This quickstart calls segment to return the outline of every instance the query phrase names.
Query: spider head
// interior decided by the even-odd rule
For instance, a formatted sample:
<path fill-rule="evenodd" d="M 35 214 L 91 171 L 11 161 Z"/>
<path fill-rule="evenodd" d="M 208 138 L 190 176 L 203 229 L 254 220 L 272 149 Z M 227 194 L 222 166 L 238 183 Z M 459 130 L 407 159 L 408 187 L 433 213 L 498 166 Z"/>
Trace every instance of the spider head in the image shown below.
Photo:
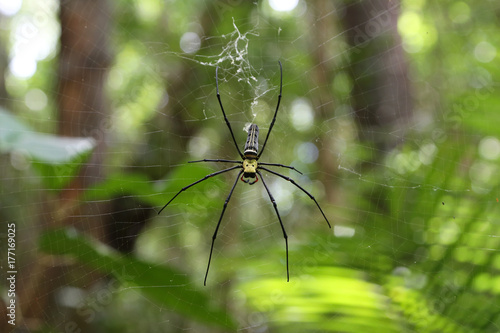
<path fill-rule="evenodd" d="M 244 159 L 243 164 L 244 177 L 255 177 L 255 175 L 257 167 L 257 160 L 255 159 Z M 249 175 L 252 174 L 254 175 Z"/>
<path fill-rule="evenodd" d="M 257 182 L 258 180 L 257 175 L 256 177 L 257 161 L 254 159 L 245 159 L 243 162 L 243 174 L 241 178 L 242 181 L 251 185 Z M 250 178 L 255 178 L 255 181 L 250 182 Z"/>

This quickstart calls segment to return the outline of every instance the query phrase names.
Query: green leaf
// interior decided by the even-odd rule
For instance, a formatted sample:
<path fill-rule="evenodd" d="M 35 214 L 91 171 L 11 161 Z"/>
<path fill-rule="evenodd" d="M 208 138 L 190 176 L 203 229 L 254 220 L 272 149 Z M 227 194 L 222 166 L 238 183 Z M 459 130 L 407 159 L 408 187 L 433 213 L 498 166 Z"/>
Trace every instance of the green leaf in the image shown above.
<path fill-rule="evenodd" d="M 152 181 L 143 174 L 129 173 L 125 173 L 119 172 L 111 175 L 104 181 L 93 186 L 86 190 L 84 200 L 105 200 L 122 195 L 131 195 L 154 207 L 161 207 L 181 189 L 190 184 L 217 170 L 228 167 L 226 166 L 217 169 L 211 168 L 205 164 L 189 164 L 187 163 L 175 168 L 168 176 L 168 179 L 164 181 Z M 208 179 L 197 186 L 198 190 L 204 191 L 208 187 L 216 185 L 222 185 L 222 175 L 217 178 Z M 192 196 L 188 195 L 180 195 L 176 200 L 177 204 L 192 202 Z M 187 191 L 192 191 L 197 189 L 192 188 Z"/>
<path fill-rule="evenodd" d="M 33 166 L 39 171 L 47 188 L 54 189 L 63 188 L 77 172 L 81 165 L 89 156 L 96 143 L 92 138 L 62 137 L 35 132 L 22 123 L 14 116 L 0 107 L 0 152 L 8 153 L 17 152 L 22 154 L 33 162 Z"/>
<path fill-rule="evenodd" d="M 235 329 L 234 322 L 226 311 L 214 306 L 205 292 L 198 290 L 194 283 L 188 279 L 185 273 L 166 266 L 160 266 L 154 263 L 145 262 L 129 256 L 121 255 L 111 248 L 88 237 L 71 228 L 50 230 L 42 234 L 39 241 L 39 248 L 44 252 L 55 255 L 68 255 L 87 265 L 104 273 L 111 274 L 120 281 L 138 286 L 137 290 L 164 307 L 183 315 L 201 322 L 231 329 Z"/>

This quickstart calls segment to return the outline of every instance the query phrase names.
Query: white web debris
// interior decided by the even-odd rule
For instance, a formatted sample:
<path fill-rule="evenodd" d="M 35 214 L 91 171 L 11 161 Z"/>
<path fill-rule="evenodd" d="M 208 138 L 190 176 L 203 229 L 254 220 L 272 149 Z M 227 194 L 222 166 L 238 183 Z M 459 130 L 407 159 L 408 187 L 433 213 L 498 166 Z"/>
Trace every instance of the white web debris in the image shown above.
<path fill-rule="evenodd" d="M 249 36 L 259 37 L 259 33 L 254 28 L 246 32 L 242 33 L 238 28 L 233 17 L 233 24 L 234 30 L 228 34 L 224 34 L 219 37 L 204 38 L 205 41 L 217 38 L 221 38 L 229 41 L 222 46 L 222 50 L 219 54 L 211 56 L 201 55 L 194 55 L 194 58 L 179 54 L 174 54 L 176 55 L 195 62 L 201 65 L 213 67 L 219 66 L 221 71 L 227 72 L 233 68 L 236 68 L 233 75 L 237 78 L 238 82 L 245 82 L 252 86 L 257 80 L 258 73 L 250 63 L 248 56 L 248 50 L 250 41 Z M 199 60 L 200 58 L 208 59 L 206 61 Z"/>
<path fill-rule="evenodd" d="M 202 38 L 202 43 L 211 40 L 221 39 L 220 43 L 222 51 L 215 55 L 207 55 L 193 54 L 193 55 L 174 53 L 176 56 L 193 61 L 200 65 L 211 67 L 219 67 L 218 74 L 219 84 L 222 82 L 227 82 L 234 79 L 238 82 L 242 82 L 249 86 L 249 90 L 253 96 L 251 100 L 247 102 L 251 115 L 250 122 L 254 122 L 262 108 L 259 104 L 259 99 L 271 90 L 270 85 L 273 89 L 276 86 L 268 84 L 268 78 L 260 76 L 260 70 L 256 69 L 250 62 L 249 57 L 250 36 L 259 37 L 258 28 L 258 24 L 245 32 L 240 31 L 233 16 L 233 24 L 234 30 L 229 33 L 218 36 Z M 247 131 L 246 125 L 243 130 Z"/>
<path fill-rule="evenodd" d="M 243 128 L 243 131 L 247 132 L 248 134 L 249 128 L 252 124 L 253 123 L 248 122 L 246 123 L 245 124 Z"/>
<path fill-rule="evenodd" d="M 216 63 L 217 65 L 226 61 L 228 59 L 231 65 L 237 67 L 236 74 L 234 75 L 238 76 L 238 82 L 242 81 L 252 86 L 252 81 L 257 82 L 255 70 L 250 64 L 248 57 L 249 40 L 248 35 L 259 36 L 259 34 L 253 30 L 248 31 L 242 34 L 238 28 L 233 17 L 233 26 L 235 30 L 228 35 L 222 35 L 223 38 L 229 38 L 230 42 L 224 46 L 222 52 L 217 55 L 218 59 Z"/>

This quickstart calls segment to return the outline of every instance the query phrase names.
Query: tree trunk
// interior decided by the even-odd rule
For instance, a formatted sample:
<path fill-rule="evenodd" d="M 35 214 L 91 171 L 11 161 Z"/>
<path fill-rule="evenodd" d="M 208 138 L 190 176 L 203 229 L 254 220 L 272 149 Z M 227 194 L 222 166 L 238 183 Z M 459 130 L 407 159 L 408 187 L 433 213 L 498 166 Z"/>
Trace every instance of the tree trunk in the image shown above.
<path fill-rule="evenodd" d="M 88 162 L 82 166 L 78 176 L 56 197 L 48 192 L 44 210 L 41 214 L 41 230 L 68 225 L 72 225 L 100 239 L 105 238 L 102 218 L 106 216 L 105 209 L 101 203 L 87 203 L 82 205 L 80 197 L 84 190 L 90 185 L 103 179 L 102 163 L 106 135 L 103 125 L 109 113 L 109 106 L 105 96 L 105 81 L 111 58 L 109 49 L 110 9 L 108 0 L 74 0 L 61 2 L 60 11 L 61 32 L 57 91 L 59 134 L 63 136 L 82 137 L 92 136 L 97 142 L 97 146 Z M 73 268 L 59 258 L 42 254 L 32 260 L 33 265 L 25 270 L 20 291 L 20 304 L 24 323 L 29 330 L 38 330 L 54 318 L 61 319 L 60 312 L 54 305 L 54 292 L 67 283 L 66 278 Z M 81 280 L 82 288 L 94 282 L 94 274 L 86 274 L 86 278 Z"/>
<path fill-rule="evenodd" d="M 397 29 L 397 24 L 400 11 L 400 5 L 398 1 L 360 1 L 348 5 L 343 20 L 344 29 L 347 33 L 347 41 L 350 45 L 351 59 L 350 71 L 354 84 L 352 103 L 354 110 L 361 140 L 367 142 L 374 143 L 373 152 L 382 155 L 399 143 L 403 141 L 412 109 L 410 86 L 408 78 L 408 66 Z M 377 160 L 382 156 L 373 156 L 373 160 Z"/>
<path fill-rule="evenodd" d="M 313 96 L 313 102 L 319 119 L 319 123 L 323 123 L 335 115 L 336 104 L 333 96 L 331 87 L 334 76 L 335 63 L 331 60 L 333 58 L 331 43 L 329 42 L 337 29 L 334 22 L 335 16 L 331 15 L 325 17 L 325 13 L 329 13 L 334 12 L 334 3 L 328 0 L 315 2 L 315 11 L 313 17 L 311 17 L 311 24 L 314 24 L 313 34 L 311 37 L 311 49 L 315 51 L 312 54 L 315 65 L 313 72 L 314 86 L 318 87 Z M 338 187 L 335 180 L 335 175 L 337 168 L 333 168 L 337 163 L 335 155 L 331 153 L 331 143 L 334 138 L 330 133 L 325 133 L 321 138 L 320 142 L 323 142 L 323 147 L 318 147 L 319 151 L 318 162 L 320 169 L 326 171 L 321 178 L 321 182 L 324 186 L 326 198 L 328 202 L 332 203 L 336 200 L 338 196 L 336 191 Z"/>

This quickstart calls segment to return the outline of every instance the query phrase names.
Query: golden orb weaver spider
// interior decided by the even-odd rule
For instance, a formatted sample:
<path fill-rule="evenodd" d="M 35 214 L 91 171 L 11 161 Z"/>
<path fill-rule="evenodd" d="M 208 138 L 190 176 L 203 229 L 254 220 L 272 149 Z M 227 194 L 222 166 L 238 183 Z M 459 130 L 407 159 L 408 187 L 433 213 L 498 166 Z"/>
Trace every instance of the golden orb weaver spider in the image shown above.
<path fill-rule="evenodd" d="M 238 165 L 212 173 L 193 183 L 184 187 L 169 201 L 160 209 L 159 214 L 181 193 L 191 187 L 207 179 L 220 174 L 237 169 L 241 169 L 224 203 L 222 211 L 212 238 L 211 248 L 206 272 L 204 282 L 205 287 L 210 266 L 214 245 L 223 216 L 237 183 L 240 180 L 250 185 L 255 184 L 259 179 L 257 175 L 260 177 L 272 203 L 281 227 L 285 241 L 286 255 L 287 283 L 289 280 L 288 238 L 288 237 L 278 211 L 276 202 L 269 189 L 259 169 L 261 169 L 289 181 L 309 196 L 316 204 L 322 215 L 330 228 L 331 226 L 320 206 L 314 197 L 292 179 L 269 169 L 263 166 L 273 166 L 282 167 L 294 170 L 302 175 L 302 173 L 293 167 L 281 164 L 261 162 L 257 163 L 264 150 L 268 140 L 269 136 L 274 125 L 282 96 L 282 81 L 283 77 L 282 64 L 278 61 L 280 68 L 280 92 L 278 98 L 278 103 L 261 151 L 258 151 L 258 140 L 259 130 L 256 124 L 249 125 L 247 140 L 242 154 L 233 133 L 230 123 L 227 118 L 222 104 L 219 92 L 218 79 L 218 65 L 216 69 L 216 88 L 217 98 L 225 120 L 235 146 L 242 160 L 242 161 L 219 159 L 207 159 L 192 161 L 188 163 L 209 162 L 234 163 Z"/>

